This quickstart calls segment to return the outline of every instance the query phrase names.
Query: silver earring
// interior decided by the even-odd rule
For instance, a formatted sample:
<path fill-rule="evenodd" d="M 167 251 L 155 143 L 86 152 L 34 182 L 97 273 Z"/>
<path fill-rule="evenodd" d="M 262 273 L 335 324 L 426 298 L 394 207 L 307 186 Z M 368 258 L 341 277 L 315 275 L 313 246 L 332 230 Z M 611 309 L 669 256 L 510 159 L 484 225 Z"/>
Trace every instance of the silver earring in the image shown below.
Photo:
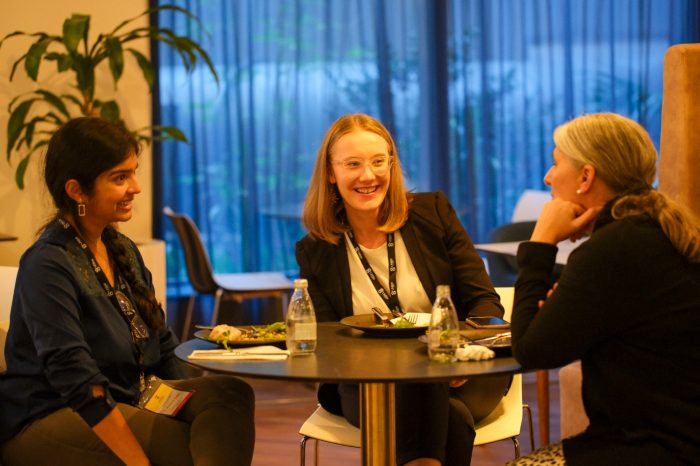
<path fill-rule="evenodd" d="M 580 194 L 582 193 L 581 189 L 577 189 L 576 192 L 576 194 Z"/>
<path fill-rule="evenodd" d="M 78 209 L 78 216 L 83 217 L 86 215 L 86 205 L 81 203 L 77 205 Z"/>

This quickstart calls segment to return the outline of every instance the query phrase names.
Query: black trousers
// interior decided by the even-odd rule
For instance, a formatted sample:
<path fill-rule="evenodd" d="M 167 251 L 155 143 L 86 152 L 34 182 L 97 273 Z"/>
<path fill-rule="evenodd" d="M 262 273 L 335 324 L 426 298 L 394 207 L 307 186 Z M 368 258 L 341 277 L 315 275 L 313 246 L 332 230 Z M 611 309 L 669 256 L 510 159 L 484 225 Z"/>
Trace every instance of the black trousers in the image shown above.
<path fill-rule="evenodd" d="M 416 458 L 433 458 L 448 466 L 466 466 L 470 465 L 475 434 L 474 425 L 489 414 L 497 405 L 509 388 L 511 376 L 472 378 L 460 388 L 452 389 L 445 383 L 395 384 L 396 442 L 397 464 L 401 465 Z M 355 384 L 340 384 L 337 388 L 342 414 L 351 424 L 359 427 L 359 386 Z M 337 410 L 337 406 L 330 402 L 328 408 L 323 402 L 329 398 L 327 393 L 319 398 L 323 407 L 331 411 Z M 330 390 L 332 386 L 326 386 L 325 391 Z"/>

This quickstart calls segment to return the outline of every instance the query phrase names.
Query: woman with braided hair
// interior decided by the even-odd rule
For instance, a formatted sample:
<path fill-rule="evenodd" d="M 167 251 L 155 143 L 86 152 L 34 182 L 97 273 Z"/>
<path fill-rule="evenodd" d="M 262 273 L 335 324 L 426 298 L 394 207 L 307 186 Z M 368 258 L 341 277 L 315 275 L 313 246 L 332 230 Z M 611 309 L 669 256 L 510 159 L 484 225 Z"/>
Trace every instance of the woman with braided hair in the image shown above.
<path fill-rule="evenodd" d="M 131 219 L 134 197 L 141 191 L 136 178 L 138 143 L 123 127 L 95 118 L 72 119 L 52 136 L 46 155 L 45 182 L 57 208 L 56 216 L 43 228 L 39 240 L 22 255 L 14 294 L 6 349 L 7 371 L 0 376 L 0 462 L 4 465 L 52 464 L 57 465 L 149 465 L 250 465 L 254 441 L 254 395 L 247 383 L 230 376 L 212 376 L 187 379 L 187 366 L 173 355 L 178 341 L 165 322 L 163 312 L 154 295 L 151 277 L 135 244 L 117 231 L 113 224 Z M 155 376 L 184 397 L 192 393 L 179 411 L 160 415 L 141 407 L 149 384 L 159 383 Z"/>
<path fill-rule="evenodd" d="M 700 457 L 700 371 L 700 340 L 696 337 L 700 323 L 700 224 L 696 218 L 652 187 L 656 172 L 656 151 L 646 131 L 634 121 L 616 114 L 602 113 L 578 117 L 554 130 L 553 164 L 543 180 L 551 187 L 553 199 L 543 207 L 530 241 L 520 244 L 517 257 L 520 270 L 516 285 L 512 330 L 514 356 L 525 368 L 555 368 L 580 359 L 583 379 L 582 394 L 590 425 L 584 432 L 517 460 L 512 464 L 623 465 L 658 465 L 697 464 Z M 558 241 L 578 238 L 585 233 L 592 233 L 589 239 L 572 253 L 557 283 L 551 283 Z"/>

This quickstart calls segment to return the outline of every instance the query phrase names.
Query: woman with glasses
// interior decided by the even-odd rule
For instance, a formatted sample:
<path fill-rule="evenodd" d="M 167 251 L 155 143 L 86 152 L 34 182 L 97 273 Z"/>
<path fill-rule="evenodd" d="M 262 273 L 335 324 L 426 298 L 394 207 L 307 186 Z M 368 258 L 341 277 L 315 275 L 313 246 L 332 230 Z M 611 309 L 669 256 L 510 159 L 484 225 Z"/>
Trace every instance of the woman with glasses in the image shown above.
<path fill-rule="evenodd" d="M 355 314 L 371 313 L 372 306 L 384 311 L 430 312 L 437 285 L 449 284 L 461 320 L 468 315 L 503 316 L 503 309 L 487 275 L 482 261 L 445 196 L 440 193 L 408 193 L 404 185 L 400 162 L 394 141 L 383 125 L 371 116 L 357 114 L 340 117 L 328 130 L 319 149 L 303 212 L 303 220 L 310 234 L 297 243 L 296 253 L 301 276 L 308 279 L 310 293 L 318 321 L 336 321 Z M 490 413 L 508 389 L 509 377 L 496 377 L 463 382 L 396 385 L 397 463 L 412 465 L 469 465 L 475 434 L 473 424 Z M 319 392 L 319 399 L 323 407 L 359 427 L 359 392 L 356 384 L 323 384 Z"/>
<path fill-rule="evenodd" d="M 45 183 L 58 211 L 44 228 L 38 240 L 22 255 L 16 283 L 6 346 L 7 371 L 0 376 L 0 430 L 1 464 L 6 465 L 144 465 L 151 464 L 174 465 L 250 465 L 254 440 L 254 395 L 246 382 L 225 375 L 178 380 L 186 378 L 186 366 L 173 355 L 178 341 L 165 322 L 163 310 L 155 297 L 150 275 L 135 244 L 117 231 L 115 224 L 131 219 L 136 195 L 141 191 L 136 178 L 139 146 L 133 136 L 120 126 L 95 118 L 78 118 L 67 123 L 50 139 L 45 162 Z M 173 387 L 172 394 L 181 397 L 166 416 L 138 406 L 160 382 L 151 376 L 168 379 L 161 388 Z"/>

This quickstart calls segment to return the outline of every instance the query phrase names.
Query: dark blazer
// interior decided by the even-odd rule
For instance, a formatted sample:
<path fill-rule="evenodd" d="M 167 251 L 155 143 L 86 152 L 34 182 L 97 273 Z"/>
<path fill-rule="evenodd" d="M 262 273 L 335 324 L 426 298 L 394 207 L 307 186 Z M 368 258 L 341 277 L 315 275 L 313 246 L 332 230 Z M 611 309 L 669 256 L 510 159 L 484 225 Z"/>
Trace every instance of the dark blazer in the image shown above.
<path fill-rule="evenodd" d="M 503 309 L 485 270 L 483 261 L 474 248 L 470 239 L 445 195 L 438 193 L 413 193 L 407 222 L 399 229 L 418 276 L 431 302 L 435 300 L 436 285 L 450 284 L 452 297 L 461 320 L 468 315 L 503 315 Z M 310 292 L 318 321 L 336 321 L 353 314 L 349 264 L 344 237 L 335 245 L 308 235 L 296 244 L 296 256 L 300 269 L 300 277 L 308 279 Z"/>

